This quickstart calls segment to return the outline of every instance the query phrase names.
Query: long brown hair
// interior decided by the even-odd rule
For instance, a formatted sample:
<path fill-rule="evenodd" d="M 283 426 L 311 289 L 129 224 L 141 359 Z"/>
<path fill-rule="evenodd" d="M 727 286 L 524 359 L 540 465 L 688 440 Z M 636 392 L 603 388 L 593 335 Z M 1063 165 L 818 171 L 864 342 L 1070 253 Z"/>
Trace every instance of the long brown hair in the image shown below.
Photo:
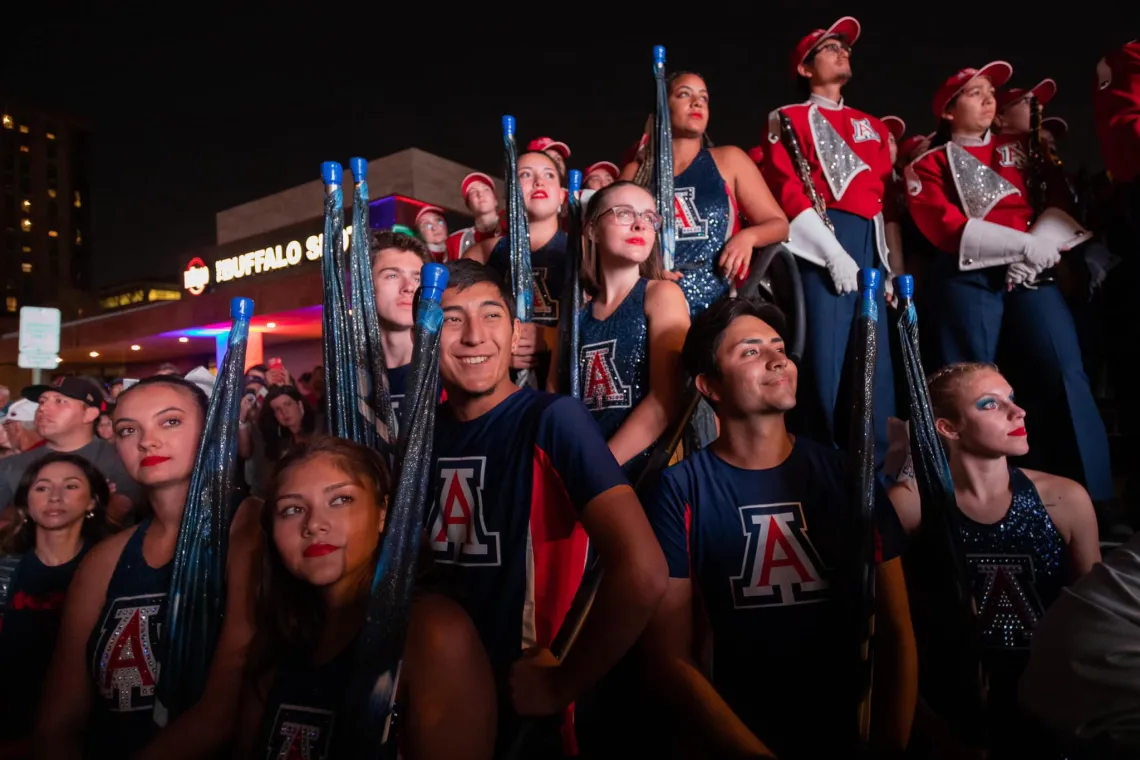
<path fill-rule="evenodd" d="M 601 290 L 601 264 L 597 249 L 597 244 L 591 241 L 589 233 L 590 229 L 597 224 L 602 213 L 608 211 L 607 199 L 614 190 L 624 187 L 641 187 L 634 182 L 621 179 L 595 192 L 587 205 L 583 239 L 582 254 L 583 258 L 580 270 L 580 278 L 582 286 L 591 296 L 596 296 Z M 660 230 L 655 232 L 655 240 L 650 254 L 639 266 L 639 275 L 651 280 L 661 279 L 664 272 L 660 244 Z"/>
<path fill-rule="evenodd" d="M 276 466 L 261 516 L 264 545 L 261 579 L 256 597 L 258 638 L 251 661 L 255 678 L 285 659 L 310 656 L 318 641 L 325 622 L 324 606 L 317 589 L 294 576 L 286 567 L 273 541 L 276 500 L 285 475 L 291 469 L 320 456 L 328 456 L 358 485 L 370 491 L 378 507 L 383 509 L 392 487 L 390 471 L 386 461 L 378 452 L 350 441 L 326 436 L 317 436 L 290 450 Z M 382 543 L 377 541 L 377 558 Z"/>
<path fill-rule="evenodd" d="M 110 499 L 110 491 L 106 478 L 89 461 L 72 453 L 52 452 L 28 466 L 21 478 L 14 494 L 13 503 L 17 509 L 24 511 L 24 519 L 12 523 L 0 532 L 0 555 L 22 554 L 34 548 L 36 535 L 35 524 L 27 510 L 30 490 L 42 470 L 49 465 L 56 463 L 64 463 L 72 465 L 81 471 L 88 484 L 89 492 L 95 503 L 91 514 L 82 521 L 81 537 L 85 544 L 93 544 L 110 534 L 111 530 L 106 520 L 106 509 Z"/>

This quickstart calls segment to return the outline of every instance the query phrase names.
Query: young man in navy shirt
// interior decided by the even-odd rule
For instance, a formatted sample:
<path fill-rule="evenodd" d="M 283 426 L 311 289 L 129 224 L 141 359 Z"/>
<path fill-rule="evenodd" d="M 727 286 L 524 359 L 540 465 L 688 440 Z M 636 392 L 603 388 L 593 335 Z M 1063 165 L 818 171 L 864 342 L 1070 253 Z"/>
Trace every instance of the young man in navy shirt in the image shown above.
<path fill-rule="evenodd" d="M 705 746 L 714 746 L 725 756 L 762 756 L 774 753 L 781 758 L 853 757 L 857 735 L 857 644 L 848 601 L 854 543 L 852 536 L 853 493 L 840 452 L 786 432 L 784 416 L 796 405 L 797 368 L 785 355 L 783 315 L 774 307 L 735 298 L 719 300 L 694 321 L 683 348 L 684 365 L 720 419 L 720 435 L 713 443 L 664 472 L 659 494 L 646 507 L 671 573 L 667 591 L 646 632 L 647 678 Z M 883 757 L 906 746 L 918 682 L 915 647 L 898 551 L 902 533 L 893 509 L 880 488 L 876 511 L 878 530 L 873 739 Z M 694 658 L 694 607 L 710 626 L 715 646 L 711 673 Z"/>
<path fill-rule="evenodd" d="M 512 298 L 497 273 L 471 259 L 449 263 L 450 280 L 442 299 L 440 374 L 447 397 L 436 422 L 433 456 L 435 499 L 427 521 L 429 545 L 437 562 L 454 566 L 458 589 L 498 673 L 510 682 L 510 699 L 499 704 L 500 713 L 540 716 L 559 714 L 611 668 L 639 637 L 667 586 L 667 566 L 641 506 L 588 411 L 576 399 L 519 388 L 509 380 L 510 358 L 520 339 Z M 605 573 L 587 621 L 570 653 L 560 664 L 548 650 L 579 585 L 586 562 L 587 537 L 599 555 Z M 563 748 L 571 751 L 576 744 L 568 721 L 563 730 Z M 500 728 L 500 745 L 511 742 L 513 730 L 510 719 Z"/>

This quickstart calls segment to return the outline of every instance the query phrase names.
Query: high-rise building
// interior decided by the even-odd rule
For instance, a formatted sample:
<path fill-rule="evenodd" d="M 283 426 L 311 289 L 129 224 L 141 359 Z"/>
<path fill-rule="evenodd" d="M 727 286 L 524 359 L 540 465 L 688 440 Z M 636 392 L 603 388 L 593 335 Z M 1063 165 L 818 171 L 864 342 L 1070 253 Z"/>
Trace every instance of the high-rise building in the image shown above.
<path fill-rule="evenodd" d="M 0 100 L 0 285 L 0 334 L 17 329 L 19 310 L 22 306 L 53 306 L 62 309 L 64 321 L 91 312 L 95 301 L 92 284 L 90 171 L 91 167 L 90 132 L 80 119 Z"/>

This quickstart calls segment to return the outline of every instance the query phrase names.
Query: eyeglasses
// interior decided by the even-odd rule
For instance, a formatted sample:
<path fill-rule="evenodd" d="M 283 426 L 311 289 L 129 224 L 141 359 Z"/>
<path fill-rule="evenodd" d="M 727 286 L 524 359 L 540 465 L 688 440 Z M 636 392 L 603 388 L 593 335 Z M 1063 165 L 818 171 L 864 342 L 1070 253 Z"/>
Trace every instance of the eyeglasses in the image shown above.
<path fill-rule="evenodd" d="M 816 53 L 825 52 L 834 55 L 838 57 L 841 52 L 850 56 L 851 52 L 851 47 L 844 43 L 836 41 L 831 41 L 817 48 Z"/>
<path fill-rule="evenodd" d="M 607 214 L 612 214 L 619 225 L 624 226 L 632 226 L 636 219 L 640 218 L 646 225 L 654 229 L 655 231 L 660 229 L 662 222 L 662 217 L 654 211 L 648 210 L 640 213 L 630 206 L 615 206 L 598 214 L 599 220 Z"/>

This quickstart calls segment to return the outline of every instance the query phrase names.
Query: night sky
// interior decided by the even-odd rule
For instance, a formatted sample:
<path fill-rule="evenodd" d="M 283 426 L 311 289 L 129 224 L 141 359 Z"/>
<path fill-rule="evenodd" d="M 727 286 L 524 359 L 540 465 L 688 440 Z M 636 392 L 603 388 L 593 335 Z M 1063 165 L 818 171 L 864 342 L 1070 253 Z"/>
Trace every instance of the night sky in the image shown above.
<path fill-rule="evenodd" d="M 412 146 L 501 175 L 500 116 L 513 113 L 523 140 L 546 134 L 571 145 L 571 168 L 618 157 L 638 136 L 653 103 L 651 45 L 668 47 L 667 70 L 696 70 L 710 83 L 710 135 L 716 143 L 750 147 L 760 142 L 770 109 L 798 100 L 788 74 L 790 51 L 800 37 L 849 13 L 864 26 L 852 60 L 855 77 L 845 92 L 849 104 L 878 116 L 894 113 L 908 121 L 908 134 L 934 129 L 930 103 L 935 87 L 959 68 L 1003 58 L 1014 65 L 1013 86 L 1029 87 L 1048 75 L 1058 81 L 1059 93 L 1045 113 L 1067 118 L 1072 131 L 1061 153 L 1069 165 L 1100 168 L 1089 105 L 1096 62 L 1108 48 L 1140 36 L 1140 3 L 1071 4 L 1072 16 L 1046 16 L 1043 4 L 967 3 L 928 5 L 930 21 L 919 22 L 919 4 L 897 5 L 904 11 L 811 1 L 753 4 L 754 13 L 709 21 L 728 38 L 702 30 L 700 20 L 668 15 L 669 24 L 651 24 L 657 5 L 545 4 L 544 21 L 497 13 L 516 31 L 509 54 L 501 53 L 502 27 L 470 25 L 466 39 L 446 30 L 446 13 L 404 11 L 354 19 L 341 3 L 312 4 L 307 14 L 283 16 L 293 4 L 268 4 L 260 15 L 211 15 L 201 5 L 161 5 L 146 14 L 92 12 L 35 19 L 8 19 L 0 54 L 0 89 L 21 102 L 73 112 L 90 120 L 95 132 L 95 236 L 98 286 L 147 277 L 175 277 L 188 251 L 214 243 L 214 212 L 317 178 L 321 160 L 380 157 Z M 997 12 L 954 18 L 950 9 L 969 7 Z M 559 22 L 569 7 L 584 21 L 577 28 Z"/>

